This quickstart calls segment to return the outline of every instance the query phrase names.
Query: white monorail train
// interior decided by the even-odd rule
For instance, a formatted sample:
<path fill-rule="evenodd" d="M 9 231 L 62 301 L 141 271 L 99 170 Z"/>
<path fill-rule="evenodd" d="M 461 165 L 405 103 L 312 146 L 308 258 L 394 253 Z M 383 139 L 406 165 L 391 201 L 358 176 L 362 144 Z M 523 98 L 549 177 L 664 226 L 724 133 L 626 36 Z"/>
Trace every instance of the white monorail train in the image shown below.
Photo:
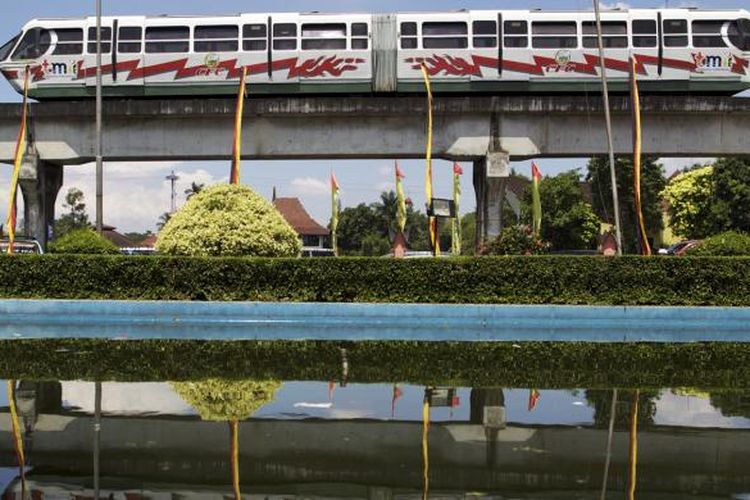
<path fill-rule="evenodd" d="M 223 95 L 235 93 L 242 66 L 247 66 L 249 91 L 278 94 L 293 93 L 403 92 L 422 91 L 421 63 L 426 65 L 437 91 L 474 92 L 579 92 L 596 88 L 600 77 L 594 13 L 529 10 L 489 11 L 485 10 L 437 13 L 359 14 L 283 13 L 206 17 L 104 17 L 102 36 L 105 96 L 130 96 Z M 635 9 L 603 12 L 603 34 L 607 72 L 615 90 L 626 88 L 630 56 L 635 58 L 643 92 L 704 92 L 730 94 L 750 88 L 750 12 L 745 10 Z M 39 99 L 87 97 L 94 93 L 96 67 L 95 18 L 41 19 L 30 21 L 18 35 L 0 48 L 0 70 L 18 92 L 22 89 L 25 70 L 31 73 L 30 95 Z"/>

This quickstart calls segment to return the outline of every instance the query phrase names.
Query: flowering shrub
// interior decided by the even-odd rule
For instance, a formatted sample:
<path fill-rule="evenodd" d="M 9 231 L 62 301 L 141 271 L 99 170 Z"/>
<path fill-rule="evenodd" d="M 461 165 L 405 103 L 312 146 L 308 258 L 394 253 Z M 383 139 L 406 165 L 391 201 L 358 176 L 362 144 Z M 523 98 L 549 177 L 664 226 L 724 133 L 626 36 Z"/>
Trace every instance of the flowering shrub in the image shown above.
<path fill-rule="evenodd" d="M 535 236 L 532 229 L 526 225 L 513 225 L 503 229 L 500 235 L 485 245 L 481 253 L 484 255 L 531 255 L 542 254 L 548 252 L 550 248 L 550 243 L 539 239 Z"/>
<path fill-rule="evenodd" d="M 272 204 L 246 186 L 222 184 L 206 188 L 190 198 L 182 208 L 172 216 L 158 235 L 156 246 L 158 252 L 171 255 L 204 256 L 236 256 L 291 257 L 298 256 L 301 249 L 301 242 L 297 234 Z"/>

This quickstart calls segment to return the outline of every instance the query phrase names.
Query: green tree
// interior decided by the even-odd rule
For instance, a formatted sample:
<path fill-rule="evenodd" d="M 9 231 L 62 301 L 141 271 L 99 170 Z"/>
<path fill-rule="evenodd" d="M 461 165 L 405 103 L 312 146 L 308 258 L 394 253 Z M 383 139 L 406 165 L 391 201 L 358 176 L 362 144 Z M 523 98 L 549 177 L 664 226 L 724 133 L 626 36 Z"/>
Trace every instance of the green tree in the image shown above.
<path fill-rule="evenodd" d="M 63 207 L 67 212 L 57 219 L 54 223 L 54 234 L 57 239 L 74 230 L 84 228 L 88 228 L 90 225 L 88 216 L 86 212 L 86 205 L 84 201 L 84 194 L 80 189 L 73 187 L 68 190 Z"/>
<path fill-rule="evenodd" d="M 370 205 L 373 212 L 378 220 L 378 233 L 389 237 L 397 232 L 397 219 L 398 201 L 395 191 L 383 191 L 380 195 L 380 200 Z"/>
<path fill-rule="evenodd" d="M 541 238 L 551 243 L 553 249 L 565 250 L 592 249 L 596 247 L 597 237 L 600 227 L 600 222 L 591 205 L 585 201 L 578 170 L 572 170 L 553 177 L 544 177 L 540 184 L 540 194 L 542 210 Z M 525 191 L 523 211 L 525 215 L 531 213 L 531 186 Z M 530 220 L 530 216 L 525 217 Z"/>
<path fill-rule="evenodd" d="M 49 244 L 49 253 L 74 254 L 120 254 L 120 249 L 110 241 L 100 235 L 89 227 L 86 228 L 74 229 Z"/>
<path fill-rule="evenodd" d="M 271 203 L 248 187 L 240 185 L 219 184 L 204 189 L 185 203 L 181 209 L 174 214 L 159 233 L 156 245 L 158 251 L 165 254 L 199 256 L 235 256 L 290 257 L 298 256 L 301 248 L 301 242 L 298 235 Z"/>
<path fill-rule="evenodd" d="M 370 235 L 381 235 L 379 228 L 379 219 L 370 206 L 361 203 L 355 207 L 348 207 L 342 210 L 339 216 L 338 231 L 338 243 L 343 255 L 357 255 L 361 254 L 363 239 Z"/>
<path fill-rule="evenodd" d="M 685 238 L 692 239 L 704 238 L 712 233 L 717 225 L 713 214 L 715 199 L 714 168 L 710 166 L 689 170 L 671 179 L 661 194 L 669 206 L 670 225 L 675 233 Z"/>
<path fill-rule="evenodd" d="M 391 242 L 385 237 L 374 233 L 368 235 L 363 238 L 359 255 L 371 257 L 379 257 L 388 254 L 392 248 Z"/>
<path fill-rule="evenodd" d="M 660 194 L 666 185 L 663 166 L 652 159 L 644 159 L 642 163 L 641 182 L 641 194 L 643 211 L 647 234 L 651 237 L 655 236 L 662 230 L 663 226 Z M 638 251 L 637 244 L 635 207 L 633 181 L 633 164 L 631 159 L 621 157 L 616 160 L 616 171 L 623 241 L 623 251 L 627 253 L 634 253 Z M 614 224 L 614 214 L 611 193 L 611 180 L 609 166 L 606 158 L 596 157 L 591 159 L 588 165 L 587 180 L 592 183 L 594 209 L 599 218 L 610 223 Z"/>
<path fill-rule="evenodd" d="M 712 232 L 717 233 L 730 230 L 736 230 L 744 232 L 750 232 L 750 188 L 750 160 L 741 158 L 722 158 L 715 163 L 713 173 L 715 201 L 711 209 L 714 226 Z"/>

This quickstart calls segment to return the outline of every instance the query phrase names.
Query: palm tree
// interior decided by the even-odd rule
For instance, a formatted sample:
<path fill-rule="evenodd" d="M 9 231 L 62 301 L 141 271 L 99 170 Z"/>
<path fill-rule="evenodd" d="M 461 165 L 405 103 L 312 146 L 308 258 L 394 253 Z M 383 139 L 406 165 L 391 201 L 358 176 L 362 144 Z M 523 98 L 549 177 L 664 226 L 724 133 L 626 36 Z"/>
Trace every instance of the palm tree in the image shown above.
<path fill-rule="evenodd" d="M 168 212 L 165 212 L 160 216 L 158 221 L 156 225 L 159 231 L 163 229 L 166 224 L 168 223 L 172 216 L 172 214 Z"/>
<path fill-rule="evenodd" d="M 204 182 L 199 184 L 195 182 L 191 182 L 191 186 L 187 189 L 184 192 L 186 196 L 186 199 L 190 199 L 192 196 L 198 194 L 205 186 Z"/>
<path fill-rule="evenodd" d="M 372 204 L 372 208 L 379 222 L 378 232 L 384 235 L 388 236 L 395 234 L 396 230 L 398 201 L 395 191 L 383 191 L 380 196 L 380 201 Z"/>

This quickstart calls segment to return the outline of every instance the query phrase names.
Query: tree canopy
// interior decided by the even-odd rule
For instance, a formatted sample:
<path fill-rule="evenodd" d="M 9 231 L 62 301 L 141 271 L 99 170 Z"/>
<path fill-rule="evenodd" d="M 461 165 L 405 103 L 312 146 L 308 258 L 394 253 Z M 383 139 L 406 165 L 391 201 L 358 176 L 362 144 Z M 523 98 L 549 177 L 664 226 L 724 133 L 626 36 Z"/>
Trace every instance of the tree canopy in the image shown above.
<path fill-rule="evenodd" d="M 203 420 L 212 421 L 224 421 L 243 420 L 249 417 L 264 405 L 270 402 L 275 398 L 275 394 L 282 384 L 275 380 L 242 380 L 208 379 L 203 381 L 191 382 L 171 382 L 172 387 L 182 399 L 195 408 Z"/>
<path fill-rule="evenodd" d="M 84 199 L 84 193 L 76 187 L 71 187 L 66 194 L 65 202 L 62 207 L 68 211 L 60 216 L 54 223 L 54 234 L 55 238 L 59 238 L 72 231 L 77 229 L 88 228 L 90 224 Z"/>
<path fill-rule="evenodd" d="M 715 195 L 713 178 L 714 167 L 708 166 L 683 173 L 671 179 L 661 194 L 667 203 L 670 217 L 670 224 L 674 233 L 688 239 L 696 239 L 705 237 L 713 232 L 715 224 L 712 210 Z"/>

